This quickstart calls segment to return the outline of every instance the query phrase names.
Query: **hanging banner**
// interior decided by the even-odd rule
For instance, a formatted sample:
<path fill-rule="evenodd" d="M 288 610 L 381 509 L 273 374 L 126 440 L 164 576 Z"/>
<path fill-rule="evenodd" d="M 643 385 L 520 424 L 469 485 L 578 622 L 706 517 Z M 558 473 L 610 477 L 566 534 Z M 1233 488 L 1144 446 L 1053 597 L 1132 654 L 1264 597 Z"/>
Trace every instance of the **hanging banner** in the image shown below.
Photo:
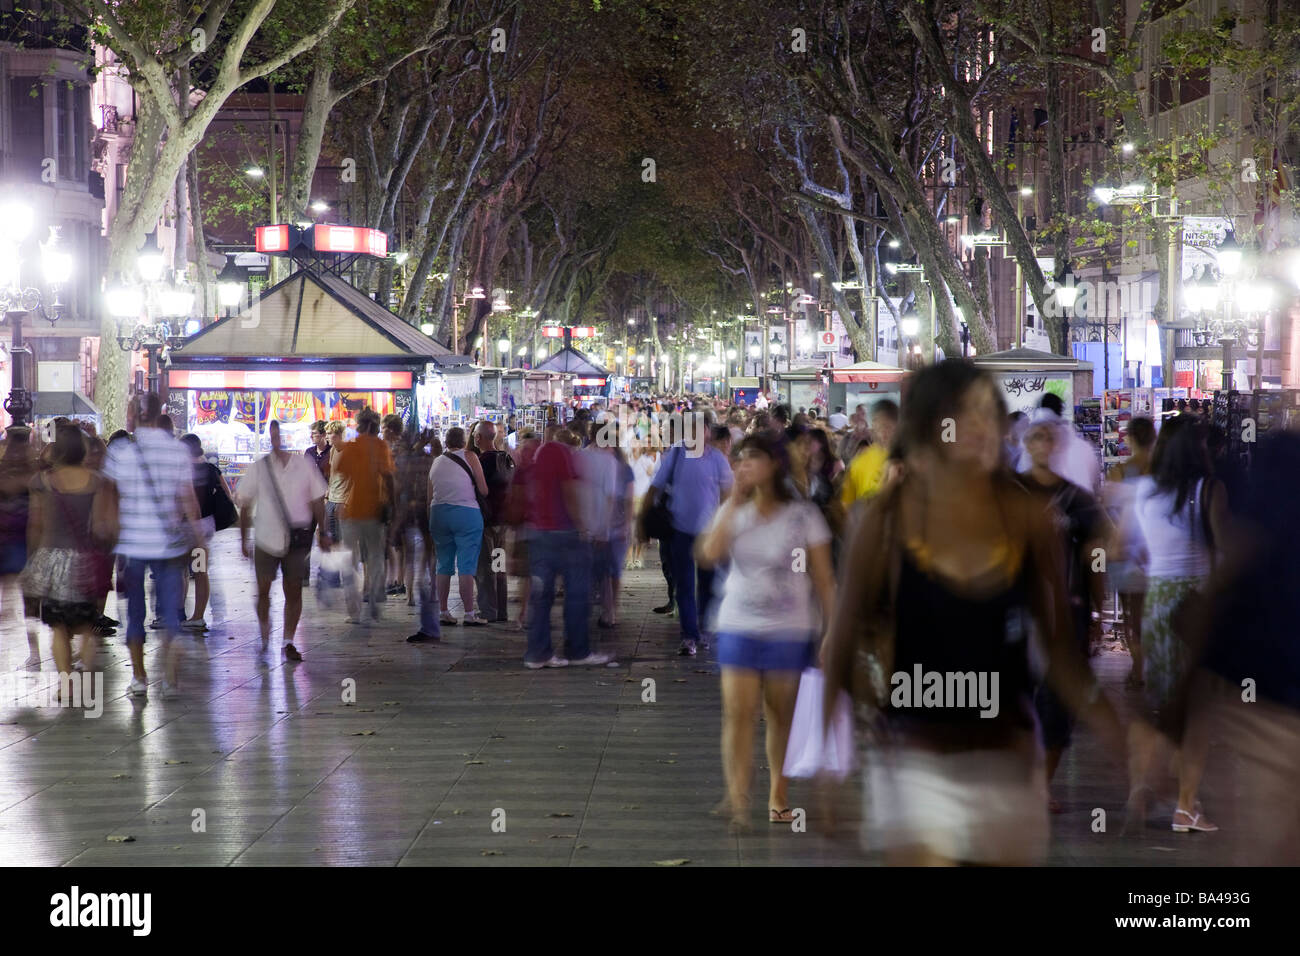
<path fill-rule="evenodd" d="M 287 425 L 294 425 L 314 420 L 314 404 L 312 400 L 312 393 L 304 391 L 276 391 L 267 394 L 268 420 L 273 419 Z"/>
<path fill-rule="evenodd" d="M 196 401 L 195 425 L 200 426 L 229 421 L 231 409 L 231 394 L 226 391 L 198 391 Z"/>

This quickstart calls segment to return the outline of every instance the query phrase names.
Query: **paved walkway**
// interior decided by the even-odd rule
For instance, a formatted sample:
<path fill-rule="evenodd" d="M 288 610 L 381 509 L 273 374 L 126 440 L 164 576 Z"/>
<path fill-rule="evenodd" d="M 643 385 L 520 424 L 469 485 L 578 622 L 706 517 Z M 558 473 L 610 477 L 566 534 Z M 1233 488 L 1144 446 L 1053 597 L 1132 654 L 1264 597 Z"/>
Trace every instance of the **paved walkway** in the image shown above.
<path fill-rule="evenodd" d="M 617 667 L 528 672 L 522 666 L 523 634 L 503 625 L 446 629 L 441 646 L 407 646 L 419 618 L 402 598 L 389 598 L 383 624 L 362 629 L 344 624 L 342 610 L 325 610 L 309 588 L 298 643 L 306 660 L 288 665 L 278 658 L 278 622 L 268 657 L 260 657 L 250 567 L 238 557 L 235 531 L 219 534 L 212 562 L 214 592 L 205 639 L 183 638 L 182 696 L 164 701 L 155 682 L 147 702 L 125 697 L 130 670 L 120 637 L 103 643 L 107 701 L 100 719 L 0 700 L 0 864 L 81 865 L 467 864 L 640 865 L 687 860 L 693 865 L 836 864 L 880 862 L 857 846 L 857 786 L 824 801 L 810 784 L 794 783 L 792 800 L 816 819 L 832 804 L 839 829 L 832 837 L 812 818 L 806 833 L 764 823 L 766 761 L 756 737 L 755 833 L 734 838 L 709 811 L 721 797 L 719 680 L 709 651 L 694 660 L 676 657 L 675 622 L 649 612 L 664 594 L 657 566 L 629 573 L 623 589 L 624 621 L 613 633 L 592 629 L 600 648 L 617 654 Z M 1117 832 L 1125 788 L 1117 768 L 1084 735 L 1067 756 L 1056 792 L 1067 811 L 1054 819 L 1053 864 L 1215 862 L 1223 837 L 1182 837 L 1169 833 L 1165 816 L 1140 840 L 1124 841 Z M 0 647 L 0 672 L 13 674 L 26 656 L 25 640 L 10 621 Z M 1095 661 L 1109 690 L 1120 696 L 1128 657 L 1114 650 Z M 1090 810 L 1099 805 L 1115 813 L 1107 834 L 1092 833 Z M 163 675 L 155 647 L 148 657 L 152 681 Z M 642 702 L 645 678 L 655 681 L 655 702 Z M 1206 805 L 1212 803 L 1213 761 L 1207 776 Z M 278 591 L 273 591 L 272 620 L 281 619 Z M 355 703 L 344 703 L 347 682 L 355 682 Z M 43 677 L 53 669 L 47 635 Z"/>

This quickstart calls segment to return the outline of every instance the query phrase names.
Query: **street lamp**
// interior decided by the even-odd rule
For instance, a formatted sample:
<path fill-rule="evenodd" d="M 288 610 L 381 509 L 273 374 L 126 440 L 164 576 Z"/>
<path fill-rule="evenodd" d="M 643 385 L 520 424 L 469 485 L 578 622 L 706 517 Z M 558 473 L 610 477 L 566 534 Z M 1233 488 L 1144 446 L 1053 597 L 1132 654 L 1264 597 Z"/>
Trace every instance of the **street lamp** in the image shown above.
<path fill-rule="evenodd" d="M 242 300 L 245 284 L 245 278 L 244 271 L 235 265 L 231 260 L 227 259 L 226 265 L 216 277 L 218 288 L 218 301 L 222 308 L 226 309 L 228 314 L 239 306 Z"/>
<path fill-rule="evenodd" d="M 59 297 L 59 287 L 69 279 L 72 269 L 71 257 L 59 248 L 59 230 L 51 226 L 49 239 L 40 245 L 44 279 L 54 292 L 53 317 L 46 315 L 42 290 L 33 286 L 24 287 L 22 281 L 22 244 L 31 232 L 34 220 L 32 209 L 14 200 L 0 209 L 0 222 L 6 223 L 6 230 L 0 238 L 0 309 L 12 327 L 11 357 L 12 365 L 10 396 L 3 402 L 12 419 L 11 427 L 25 427 L 33 414 L 32 394 L 25 388 L 23 355 L 32 351 L 23 342 L 22 320 L 28 314 L 36 311 L 53 324 L 60 318 L 64 307 Z"/>
<path fill-rule="evenodd" d="M 1053 292 L 1056 301 L 1062 310 L 1064 354 L 1068 356 L 1072 354 L 1070 342 L 1070 311 L 1073 307 L 1077 299 L 1078 291 L 1075 281 L 1075 275 L 1067 262 L 1065 268 L 1056 283 Z"/>
<path fill-rule="evenodd" d="M 149 390 L 157 394 L 160 377 L 159 364 L 170 365 L 170 352 L 182 348 L 184 335 L 173 334 L 173 323 L 183 331 L 194 306 L 194 290 L 183 282 L 161 283 L 163 258 L 152 242 L 147 242 L 144 251 L 137 256 L 137 270 L 144 283 L 143 288 L 121 285 L 106 291 L 108 309 L 117 321 L 117 343 L 122 350 L 132 352 L 143 350 L 147 353 Z M 164 321 L 147 321 L 152 316 L 160 316 Z"/>

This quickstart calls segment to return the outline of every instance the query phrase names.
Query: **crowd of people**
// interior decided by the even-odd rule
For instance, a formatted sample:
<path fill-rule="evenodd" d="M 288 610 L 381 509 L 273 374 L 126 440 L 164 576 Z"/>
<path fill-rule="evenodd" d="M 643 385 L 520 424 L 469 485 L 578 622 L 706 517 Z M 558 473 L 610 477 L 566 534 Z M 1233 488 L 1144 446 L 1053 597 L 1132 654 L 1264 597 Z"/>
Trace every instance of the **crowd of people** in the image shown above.
<path fill-rule="evenodd" d="M 384 622 L 387 601 L 419 605 L 419 625 L 409 644 L 439 643 L 446 628 L 500 626 L 523 631 L 522 664 L 532 670 L 615 664 L 602 633 L 620 626 L 621 576 L 658 556 L 666 597 L 653 611 L 675 617 L 682 657 L 712 648 L 722 674 L 724 799 L 719 809 L 737 830 L 749 828 L 755 727 L 762 712 L 768 761 L 768 820 L 787 824 L 794 817 L 783 769 L 803 672 L 823 668 L 827 722 L 842 693 L 850 695 L 865 736 L 865 830 L 871 843 L 908 862 L 1028 862 L 1044 858 L 1050 814 L 1063 810 L 1051 784 L 1080 720 L 1102 741 L 1129 779 L 1127 825 L 1141 829 L 1168 755 L 1177 781 L 1169 824 L 1177 833 L 1218 830 L 1198 798 L 1214 725 L 1250 761 L 1255 797 L 1287 796 L 1254 808 L 1271 828 L 1259 854 L 1294 851 L 1300 839 L 1292 792 L 1300 746 L 1300 671 L 1293 631 L 1298 563 L 1289 558 L 1298 511 L 1283 482 L 1296 474 L 1298 437 L 1285 433 L 1260 444 L 1248 473 L 1210 449 L 1220 447 L 1206 421 L 1190 415 L 1128 422 L 1133 457 L 1108 475 L 1052 395 L 1029 414 L 1008 415 L 996 384 L 968 362 L 948 359 L 912 375 L 903 407 L 889 400 L 826 415 L 766 401 L 747 408 L 691 395 L 595 404 L 537 432 L 508 419 L 431 433 L 367 408 L 356 415 L 353 439 L 343 422 L 316 422 L 305 452 L 283 448 L 279 422 L 269 422 L 271 452 L 247 469 L 233 492 L 193 434 L 178 438 L 156 395 L 140 397 L 131 433 L 117 432 L 106 442 L 69 422 L 57 422 L 53 440 L 38 451 L 26 429 L 10 429 L 0 456 L 0 610 L 23 619 L 32 667 L 40 667 L 42 624 L 51 628 L 56 669 L 94 668 L 96 643 L 122 626 L 104 613 L 112 588 L 125 598 L 132 696 L 150 692 L 143 651 L 148 628 L 162 632 L 165 697 L 179 693 L 179 636 L 206 630 L 212 535 L 235 526 L 254 578 L 262 651 L 271 643 L 270 591 L 278 576 L 284 597 L 280 654 L 298 663 L 304 586 L 356 628 Z M 1102 693 L 1090 665 L 1109 615 L 1132 656 L 1127 685 L 1144 703 L 1133 717 Z M 990 675 L 994 695 L 981 709 L 943 697 L 945 675 Z M 934 674 L 940 694 L 899 692 L 907 677 Z M 551 615 L 562 590 L 562 627 L 555 635 Z M 1250 681 L 1252 707 L 1232 706 Z"/>

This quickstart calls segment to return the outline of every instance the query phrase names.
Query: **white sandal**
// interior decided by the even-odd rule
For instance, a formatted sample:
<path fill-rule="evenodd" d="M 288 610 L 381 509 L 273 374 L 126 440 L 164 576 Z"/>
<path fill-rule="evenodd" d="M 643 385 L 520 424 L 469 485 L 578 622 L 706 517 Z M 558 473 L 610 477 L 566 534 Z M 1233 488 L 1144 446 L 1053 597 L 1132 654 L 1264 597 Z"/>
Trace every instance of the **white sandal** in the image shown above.
<path fill-rule="evenodd" d="M 1171 826 L 1173 831 L 1183 833 L 1191 831 L 1202 832 L 1217 832 L 1219 827 L 1206 819 L 1198 807 L 1194 814 L 1180 809 L 1176 809 Z M 1180 816 L 1188 822 L 1180 822 Z"/>

